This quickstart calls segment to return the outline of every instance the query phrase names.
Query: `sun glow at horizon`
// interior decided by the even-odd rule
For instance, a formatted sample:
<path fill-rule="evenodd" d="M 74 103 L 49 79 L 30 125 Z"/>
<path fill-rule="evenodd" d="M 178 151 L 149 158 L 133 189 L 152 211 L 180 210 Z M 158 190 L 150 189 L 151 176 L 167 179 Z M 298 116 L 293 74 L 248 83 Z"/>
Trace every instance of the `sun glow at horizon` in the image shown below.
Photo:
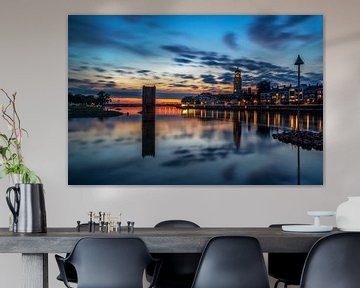
<path fill-rule="evenodd" d="M 122 98 L 116 97 L 111 97 L 111 103 L 116 104 L 142 104 L 142 98 L 132 97 L 126 97 Z M 181 104 L 181 99 L 175 98 L 156 98 L 156 104 Z"/>

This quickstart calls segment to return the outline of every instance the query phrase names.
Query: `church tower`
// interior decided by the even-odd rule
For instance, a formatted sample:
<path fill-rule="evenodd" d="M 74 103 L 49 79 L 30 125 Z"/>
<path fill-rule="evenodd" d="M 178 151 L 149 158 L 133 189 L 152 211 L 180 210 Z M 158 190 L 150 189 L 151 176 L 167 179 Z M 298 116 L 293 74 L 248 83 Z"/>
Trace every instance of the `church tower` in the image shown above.
<path fill-rule="evenodd" d="M 241 97 L 242 84 L 242 80 L 241 71 L 237 68 L 234 73 L 234 88 L 233 93 L 235 98 L 240 99 Z"/>

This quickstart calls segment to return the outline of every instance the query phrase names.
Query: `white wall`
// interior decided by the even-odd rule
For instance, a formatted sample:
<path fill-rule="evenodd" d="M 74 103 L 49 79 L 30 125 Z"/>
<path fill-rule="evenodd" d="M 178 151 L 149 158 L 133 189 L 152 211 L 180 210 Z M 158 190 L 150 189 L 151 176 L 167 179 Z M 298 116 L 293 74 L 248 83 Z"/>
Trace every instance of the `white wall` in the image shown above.
<path fill-rule="evenodd" d="M 306 214 L 306 210 L 327 209 L 332 210 L 349 195 L 359 195 L 358 183 L 360 174 L 360 132 L 358 126 L 360 122 L 360 90 L 359 86 L 360 66 L 360 22 L 358 13 L 360 6 L 359 0 L 315 0 L 309 1 L 289 0 L 150 0 L 0 0 L 0 86 L 8 91 L 17 91 L 19 108 L 24 126 L 31 134 L 24 144 L 24 152 L 27 162 L 42 178 L 46 188 L 48 226 L 73 226 L 78 219 L 85 220 L 88 210 L 103 210 L 123 213 L 125 220 L 130 219 L 136 222 L 136 226 L 151 226 L 165 218 L 185 218 L 196 221 L 202 226 L 265 226 L 277 222 L 301 222 L 312 221 Z M 325 32 L 325 145 L 324 169 L 325 183 L 323 187 L 237 186 L 163 186 L 71 187 L 67 185 L 67 14 L 269 14 L 324 14 Z M 0 254 L 0 271 L 1 287 L 20 287 L 20 256 Z M 0 202 L 0 226 L 8 225 L 8 209 L 5 203 L 5 189 L 8 185 L 7 180 L 1 180 L 0 186 L 3 196 Z M 50 255 L 50 287 L 62 287 L 54 278 L 57 272 L 54 259 Z M 333 219 L 327 222 L 334 224 Z"/>

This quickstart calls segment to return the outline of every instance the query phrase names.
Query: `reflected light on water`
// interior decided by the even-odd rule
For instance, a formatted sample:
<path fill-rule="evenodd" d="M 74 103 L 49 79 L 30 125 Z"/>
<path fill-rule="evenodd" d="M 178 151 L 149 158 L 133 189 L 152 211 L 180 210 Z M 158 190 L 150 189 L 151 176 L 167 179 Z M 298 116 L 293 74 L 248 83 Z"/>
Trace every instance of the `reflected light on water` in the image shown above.
<path fill-rule="evenodd" d="M 118 117 L 103 119 L 88 118 L 84 119 L 69 119 L 69 184 L 80 184 L 84 185 L 97 184 L 101 185 L 132 184 L 220 184 L 297 185 L 297 148 L 273 139 L 271 134 L 288 129 L 296 129 L 299 121 L 301 128 L 313 131 L 322 131 L 322 113 L 302 113 L 298 122 L 296 113 L 286 113 L 251 111 L 237 111 L 201 110 L 189 109 L 183 110 L 173 107 L 157 107 L 155 121 L 149 122 L 142 119 L 141 107 L 129 107 L 122 109 L 123 115 Z M 322 151 L 307 151 L 301 149 L 301 184 L 322 184 L 323 156 Z"/>

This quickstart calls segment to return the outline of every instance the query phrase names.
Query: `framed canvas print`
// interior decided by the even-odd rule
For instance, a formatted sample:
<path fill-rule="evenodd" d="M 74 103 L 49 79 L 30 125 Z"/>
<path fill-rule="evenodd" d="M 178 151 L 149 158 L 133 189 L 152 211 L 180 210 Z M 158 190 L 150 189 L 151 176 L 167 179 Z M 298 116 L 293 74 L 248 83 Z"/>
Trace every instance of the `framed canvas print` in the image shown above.
<path fill-rule="evenodd" d="M 323 17 L 319 15 L 69 15 L 68 20 L 68 184 L 76 185 L 323 185 L 323 180 Z"/>

